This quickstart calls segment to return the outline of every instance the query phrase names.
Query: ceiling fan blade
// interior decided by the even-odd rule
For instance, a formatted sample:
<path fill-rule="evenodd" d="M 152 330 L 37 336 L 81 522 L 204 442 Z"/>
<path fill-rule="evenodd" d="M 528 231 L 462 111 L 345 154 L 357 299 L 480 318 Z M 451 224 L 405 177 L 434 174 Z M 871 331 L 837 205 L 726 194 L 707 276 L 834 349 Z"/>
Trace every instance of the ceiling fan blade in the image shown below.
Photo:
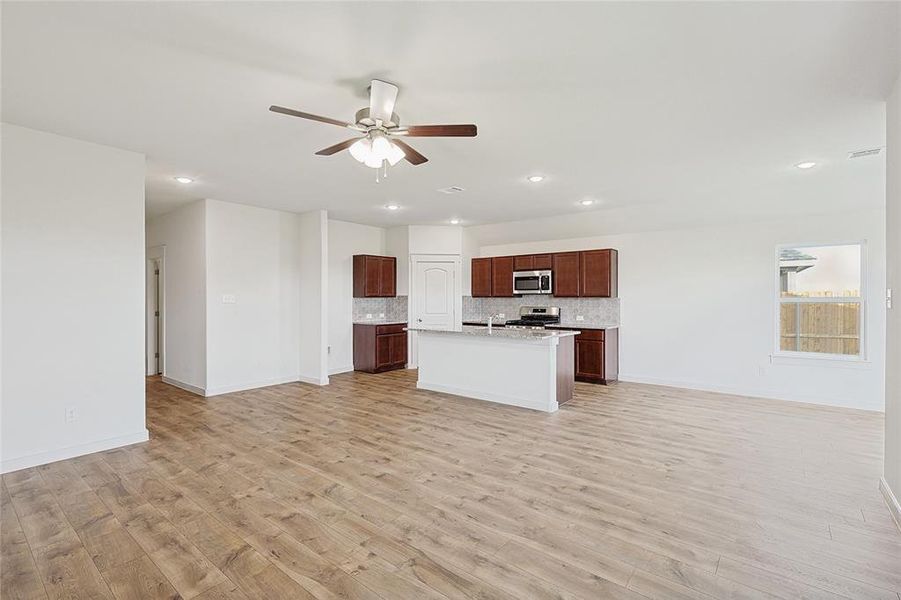
<path fill-rule="evenodd" d="M 279 106 L 273 105 L 269 107 L 270 111 L 320 122 L 348 128 L 355 128 L 353 124 L 323 116 L 316 115 L 295 110 Z"/>
<path fill-rule="evenodd" d="M 361 138 L 360 137 L 356 137 L 350 139 L 334 145 L 323 149 L 315 153 L 316 155 L 325 156 L 329 156 L 335 154 L 348 148 Z"/>
<path fill-rule="evenodd" d="M 418 165 L 428 161 L 426 157 L 401 140 L 393 139 L 392 143 L 398 146 L 404 153 L 407 161 L 414 165 Z"/>
<path fill-rule="evenodd" d="M 477 126 L 473 124 L 447 124 L 443 125 L 414 125 L 399 129 L 397 132 L 391 132 L 395 135 L 401 135 L 409 137 L 475 137 L 477 134 Z"/>
<path fill-rule="evenodd" d="M 391 121 L 391 117 L 394 111 L 398 91 L 398 87 L 392 84 L 376 79 L 372 79 L 370 89 L 370 108 L 369 117 L 374 120 L 379 120 L 383 122 Z"/>

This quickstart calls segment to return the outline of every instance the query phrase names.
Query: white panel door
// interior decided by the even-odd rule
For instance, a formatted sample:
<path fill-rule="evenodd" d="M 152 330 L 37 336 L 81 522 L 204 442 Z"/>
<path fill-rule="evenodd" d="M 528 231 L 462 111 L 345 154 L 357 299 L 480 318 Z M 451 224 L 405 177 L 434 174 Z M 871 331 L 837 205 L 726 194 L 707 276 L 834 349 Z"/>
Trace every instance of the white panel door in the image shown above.
<path fill-rule="evenodd" d="M 455 260 L 431 260 L 429 261 L 417 261 L 414 265 L 413 282 L 414 286 L 413 301 L 413 323 L 415 327 L 439 330 L 453 330 L 455 325 L 455 271 Z"/>

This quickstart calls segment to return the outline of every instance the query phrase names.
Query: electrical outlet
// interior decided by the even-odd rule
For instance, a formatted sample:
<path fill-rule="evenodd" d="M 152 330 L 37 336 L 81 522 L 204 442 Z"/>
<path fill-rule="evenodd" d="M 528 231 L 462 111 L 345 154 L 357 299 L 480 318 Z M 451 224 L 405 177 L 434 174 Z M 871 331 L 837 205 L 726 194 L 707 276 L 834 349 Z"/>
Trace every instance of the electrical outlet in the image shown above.
<path fill-rule="evenodd" d="M 385 318 L 385 313 L 380 313 L 379 316 L 379 318 Z"/>
<path fill-rule="evenodd" d="M 498 313 L 498 318 L 501 319 L 505 318 L 505 313 Z"/>
<path fill-rule="evenodd" d="M 584 316 L 582 315 L 576 315 L 575 320 L 578 321 L 584 321 Z"/>
<path fill-rule="evenodd" d="M 72 423 L 77 420 L 77 416 L 76 407 L 70 406 L 65 409 L 65 423 Z"/>
<path fill-rule="evenodd" d="M 366 319 L 372 319 L 372 315 L 371 313 L 367 313 L 365 316 Z"/>

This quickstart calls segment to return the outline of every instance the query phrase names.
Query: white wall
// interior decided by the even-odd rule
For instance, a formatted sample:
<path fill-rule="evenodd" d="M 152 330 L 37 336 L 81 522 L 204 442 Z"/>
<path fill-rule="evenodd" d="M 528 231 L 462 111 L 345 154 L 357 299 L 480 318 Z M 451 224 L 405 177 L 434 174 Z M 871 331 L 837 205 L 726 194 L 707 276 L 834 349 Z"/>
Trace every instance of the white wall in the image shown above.
<path fill-rule="evenodd" d="M 514 244 L 481 246 L 482 256 L 611 247 L 619 249 L 619 293 L 621 300 L 620 379 L 874 410 L 883 410 L 883 385 L 885 308 L 881 301 L 885 278 L 884 211 L 874 209 L 820 216 L 790 217 L 775 221 Z M 866 344 L 868 361 L 857 364 L 834 361 L 801 359 L 769 361 L 775 347 L 775 247 L 783 243 L 824 243 L 866 239 L 868 256 Z M 494 239 L 520 235 L 516 224 L 501 224 L 472 229 Z"/>
<path fill-rule="evenodd" d="M 146 440 L 144 395 L 144 155 L 5 124 L 0 127 L 2 150 L 2 374 L 2 472 L 9 471 Z M 67 423 L 66 414 L 70 407 L 75 409 L 75 420 Z"/>
<path fill-rule="evenodd" d="M 300 279 L 301 283 L 300 304 L 300 333 L 299 380 L 320 385 L 328 385 L 328 222 L 326 210 L 318 210 L 298 215 L 300 242 Z"/>
<path fill-rule="evenodd" d="M 409 254 L 439 254 L 460 255 L 462 251 L 462 227 L 458 226 L 409 226 Z"/>
<path fill-rule="evenodd" d="M 410 258 L 409 260 L 410 248 L 410 234 L 408 226 L 401 226 L 388 229 L 386 233 L 386 255 L 396 257 L 397 261 L 397 286 L 396 293 L 400 296 L 408 296 L 409 290 Z"/>
<path fill-rule="evenodd" d="M 386 229 L 329 219 L 328 223 L 329 307 L 329 325 L 328 334 L 329 356 L 329 373 L 334 374 L 353 370 L 353 272 L 352 257 L 356 254 L 365 254 L 386 255 Z"/>
<path fill-rule="evenodd" d="M 300 232 L 297 214 L 205 199 L 206 237 L 206 359 L 207 365 L 206 396 L 297 380 L 301 348 L 300 321 L 300 269 L 301 255 Z"/>
<path fill-rule="evenodd" d="M 886 422 L 885 445 L 885 466 L 884 479 L 897 498 L 901 498 L 901 73 L 887 104 L 886 200 L 887 260 L 887 286 L 892 288 L 894 296 L 893 307 L 887 311 L 887 333 L 885 418 Z M 901 526 L 901 507 L 895 505 L 896 518 Z"/>
<path fill-rule="evenodd" d="M 164 362 L 163 376 L 169 381 L 201 394 L 207 385 L 206 318 L 206 229 L 205 222 L 206 206 L 204 201 L 198 201 L 189 205 L 151 220 L 146 225 L 146 244 L 149 249 L 164 246 L 163 284 L 165 297 L 164 315 L 165 327 L 163 358 Z"/>

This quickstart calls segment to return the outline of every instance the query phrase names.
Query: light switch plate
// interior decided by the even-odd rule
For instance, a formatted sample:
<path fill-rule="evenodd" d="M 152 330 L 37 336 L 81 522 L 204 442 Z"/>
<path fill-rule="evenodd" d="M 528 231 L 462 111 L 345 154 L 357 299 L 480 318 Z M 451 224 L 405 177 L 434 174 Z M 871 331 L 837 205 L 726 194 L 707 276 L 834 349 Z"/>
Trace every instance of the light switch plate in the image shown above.
<path fill-rule="evenodd" d="M 232 294 L 225 294 L 223 295 L 222 296 L 222 303 L 225 304 L 236 304 L 236 296 Z"/>
<path fill-rule="evenodd" d="M 576 321 L 584 321 L 584 316 L 582 315 L 578 315 L 575 317 Z"/>

